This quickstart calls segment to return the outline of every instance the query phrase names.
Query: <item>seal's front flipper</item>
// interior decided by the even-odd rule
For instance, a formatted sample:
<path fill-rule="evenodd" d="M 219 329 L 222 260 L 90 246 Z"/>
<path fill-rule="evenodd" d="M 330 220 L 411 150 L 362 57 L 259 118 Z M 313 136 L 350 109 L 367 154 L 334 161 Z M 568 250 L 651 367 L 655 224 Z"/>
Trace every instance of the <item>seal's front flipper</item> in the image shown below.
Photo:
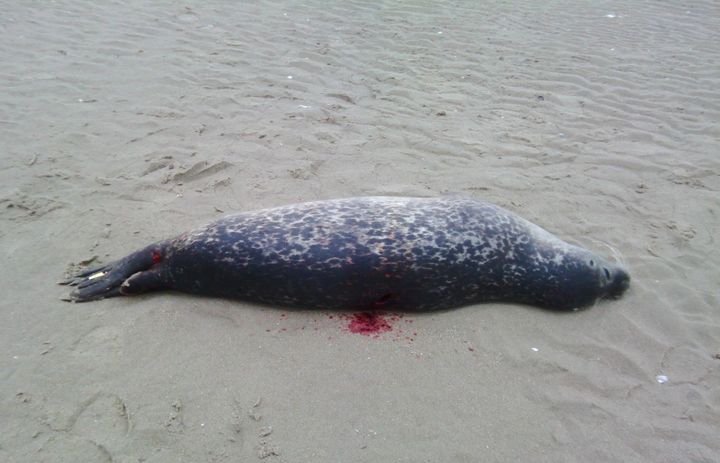
<path fill-rule="evenodd" d="M 130 292 L 124 292 L 122 286 L 124 282 L 129 282 L 136 274 L 141 275 L 163 260 L 163 246 L 155 244 L 109 264 L 84 271 L 60 283 L 78 287 L 70 295 L 69 300 L 75 302 L 82 302 L 95 300 L 127 294 L 135 294 L 160 287 L 159 281 L 154 286 L 149 284 L 135 285 L 138 290 Z"/>

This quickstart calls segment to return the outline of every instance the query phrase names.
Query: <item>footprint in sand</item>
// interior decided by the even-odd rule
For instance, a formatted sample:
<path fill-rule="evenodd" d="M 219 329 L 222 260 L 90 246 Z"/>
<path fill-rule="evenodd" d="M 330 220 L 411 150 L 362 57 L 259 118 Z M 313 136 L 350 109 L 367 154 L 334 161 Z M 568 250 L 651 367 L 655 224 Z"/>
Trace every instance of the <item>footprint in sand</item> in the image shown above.
<path fill-rule="evenodd" d="M 110 462 L 117 461 L 115 455 L 123 448 L 129 428 L 128 412 L 124 401 L 116 395 L 99 393 L 94 395 L 81 404 L 69 419 L 67 425 L 56 429 L 46 436 L 46 440 L 38 452 L 38 458 L 33 461 L 44 462 L 68 461 L 87 462 Z"/>
<path fill-rule="evenodd" d="M 83 404 L 71 429 L 74 434 L 87 440 L 106 450 L 110 455 L 122 447 L 129 429 L 129 419 L 127 409 L 123 400 L 114 394 L 98 394 Z"/>
<path fill-rule="evenodd" d="M 168 176 L 162 183 L 167 183 L 172 182 L 177 183 L 192 182 L 217 173 L 233 166 L 233 164 L 225 161 L 210 163 L 207 161 L 201 161 L 196 163 L 189 168 L 177 173 Z"/>

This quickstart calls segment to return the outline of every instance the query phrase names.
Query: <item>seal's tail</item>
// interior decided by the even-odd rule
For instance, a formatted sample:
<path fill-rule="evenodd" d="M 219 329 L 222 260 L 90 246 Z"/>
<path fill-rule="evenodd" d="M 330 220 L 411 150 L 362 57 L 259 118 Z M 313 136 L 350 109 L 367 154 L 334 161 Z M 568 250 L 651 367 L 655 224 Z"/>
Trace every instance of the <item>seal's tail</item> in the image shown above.
<path fill-rule="evenodd" d="M 163 246 L 159 244 L 154 244 L 114 262 L 86 270 L 58 284 L 77 286 L 65 300 L 73 302 L 83 302 L 124 295 L 137 294 L 163 287 L 166 281 L 166 272 L 163 263 Z"/>

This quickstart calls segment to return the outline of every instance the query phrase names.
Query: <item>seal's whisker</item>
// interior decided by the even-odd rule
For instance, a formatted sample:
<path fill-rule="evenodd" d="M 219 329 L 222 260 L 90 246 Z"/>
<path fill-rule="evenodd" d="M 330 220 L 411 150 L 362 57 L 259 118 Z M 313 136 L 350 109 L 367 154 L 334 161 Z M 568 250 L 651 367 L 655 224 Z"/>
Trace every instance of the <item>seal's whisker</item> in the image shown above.
<path fill-rule="evenodd" d="M 606 242 L 598 239 L 591 238 L 591 242 L 592 241 L 608 248 L 610 251 L 615 262 L 619 264 L 624 267 L 626 267 L 626 262 L 624 257 L 622 253 L 618 249 Z"/>
<path fill-rule="evenodd" d="M 602 243 L 607 247 L 608 247 L 613 255 L 613 257 L 616 261 L 616 262 L 620 264 L 624 267 L 626 267 L 626 261 L 623 255 L 618 249 L 607 243 Z"/>

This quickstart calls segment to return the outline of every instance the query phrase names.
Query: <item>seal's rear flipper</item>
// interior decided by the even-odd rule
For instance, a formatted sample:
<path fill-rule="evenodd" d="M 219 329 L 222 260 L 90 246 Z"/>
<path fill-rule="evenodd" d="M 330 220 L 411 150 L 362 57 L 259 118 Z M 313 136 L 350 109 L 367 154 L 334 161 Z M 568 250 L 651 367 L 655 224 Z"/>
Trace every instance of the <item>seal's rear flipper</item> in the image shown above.
<path fill-rule="evenodd" d="M 161 273 L 155 269 L 149 272 L 145 272 L 161 262 L 163 255 L 161 245 L 155 244 L 129 255 L 124 258 L 106 265 L 93 268 L 82 272 L 60 283 L 64 285 L 77 286 L 67 300 L 74 302 L 83 302 L 118 296 L 125 294 L 135 294 L 158 288 L 162 285 Z M 133 283 L 137 278 L 145 274 L 149 275 L 139 280 L 138 284 Z M 149 276 L 155 276 L 154 280 Z M 125 291 L 126 287 L 130 290 Z"/>
<path fill-rule="evenodd" d="M 62 281 L 58 282 L 58 284 L 63 285 L 68 285 L 73 286 L 77 285 L 88 277 L 97 273 L 100 273 L 106 270 L 109 266 L 114 264 L 105 264 L 103 265 L 95 266 L 85 270 Z"/>
<path fill-rule="evenodd" d="M 145 271 L 137 272 L 123 282 L 119 289 L 121 295 L 133 295 L 152 291 L 164 287 L 166 282 L 166 267 L 161 264 L 152 267 L 151 269 Z"/>

